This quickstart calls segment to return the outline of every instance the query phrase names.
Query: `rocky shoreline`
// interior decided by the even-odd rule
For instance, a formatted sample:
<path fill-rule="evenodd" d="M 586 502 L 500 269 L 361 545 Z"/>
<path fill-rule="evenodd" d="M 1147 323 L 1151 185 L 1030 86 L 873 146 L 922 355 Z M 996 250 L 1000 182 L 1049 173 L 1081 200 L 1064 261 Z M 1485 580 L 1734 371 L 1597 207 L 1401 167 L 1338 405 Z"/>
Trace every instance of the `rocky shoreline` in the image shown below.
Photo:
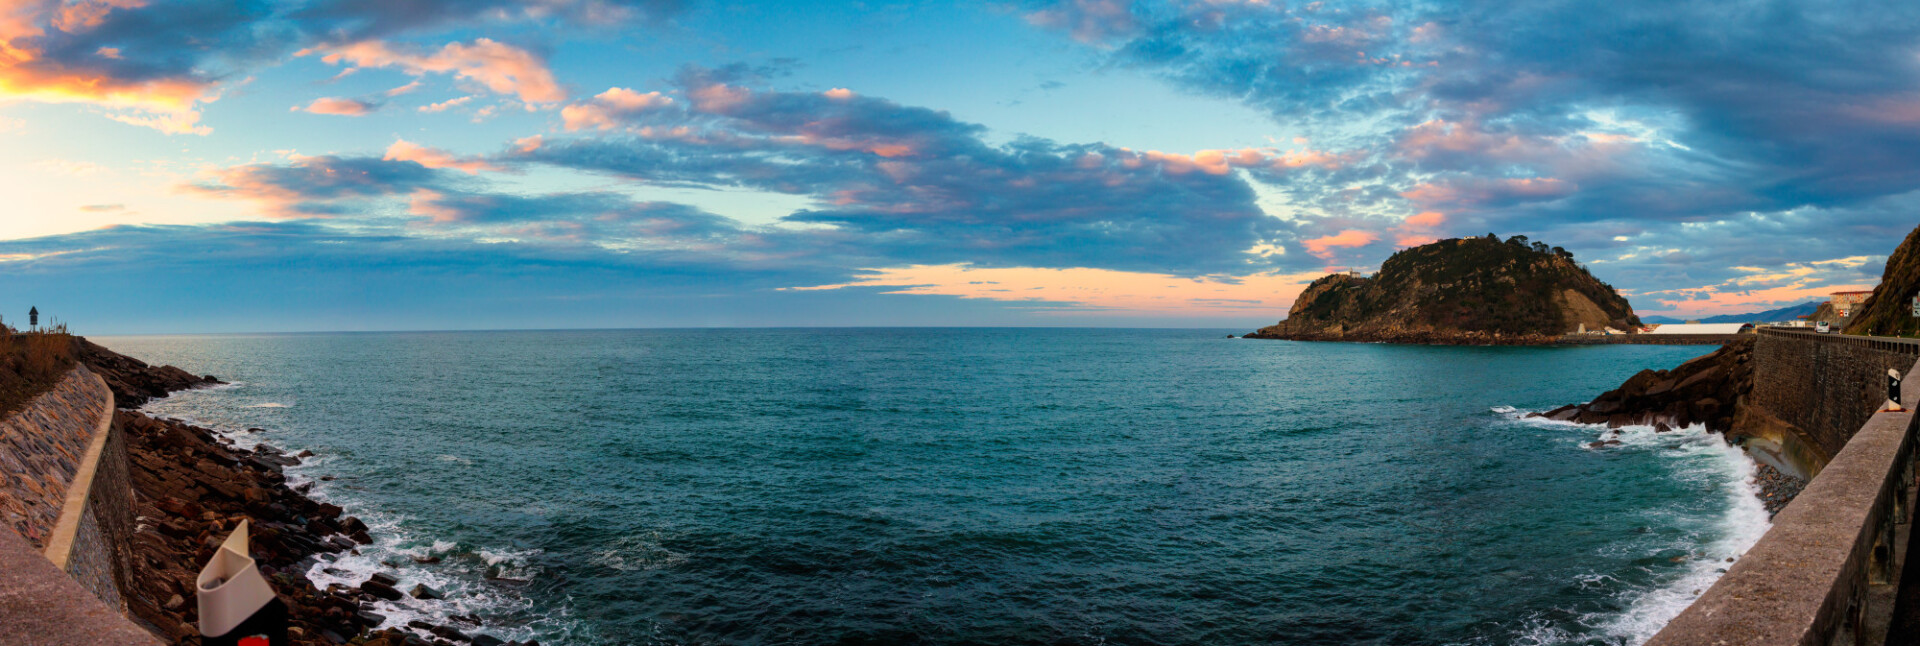
<path fill-rule="evenodd" d="M 404 627 L 392 626 L 371 607 L 376 599 L 438 598 L 438 593 L 422 585 L 403 592 L 396 577 L 377 573 L 354 588 L 333 584 L 322 590 L 305 576 L 319 555 L 353 551 L 373 542 L 366 525 L 337 506 L 307 497 L 308 486 L 290 487 L 282 469 L 299 464 L 311 452 L 289 455 L 264 443 L 253 450 L 240 449 L 214 431 L 124 408 L 116 413 L 116 423 L 125 431 L 137 522 L 131 553 L 136 569 L 133 590 L 123 591 L 133 616 L 169 644 L 199 644 L 194 577 L 224 537 L 243 519 L 250 521 L 254 555 L 289 610 L 291 642 L 301 645 L 433 646 L 535 646 L 537 642 L 508 642 L 486 635 L 468 635 L 479 623 L 461 626 L 412 621 Z M 137 407 L 172 392 L 223 383 L 211 376 L 196 376 L 171 366 L 154 367 L 83 340 L 82 361 L 107 381 L 121 407 Z"/>
<path fill-rule="evenodd" d="M 1751 364 L 1754 342 L 1750 338 L 1727 344 L 1714 352 L 1691 359 L 1670 370 L 1643 370 L 1627 380 L 1621 387 L 1604 393 L 1587 403 L 1563 406 L 1543 413 L 1531 413 L 1528 417 L 1606 426 L 1611 430 L 1630 425 L 1651 425 L 1659 433 L 1698 424 L 1733 444 L 1735 438 L 1729 438 L 1737 408 L 1754 387 Z M 1804 487 L 1807 480 L 1781 471 L 1764 461 L 1757 460 L 1755 481 L 1760 490 L 1758 495 L 1770 515 L 1779 513 Z M 1587 445 L 1594 449 L 1620 443 L 1604 437 Z"/>
<path fill-rule="evenodd" d="M 1560 345 L 1562 336 L 1535 334 L 1504 334 L 1496 332 L 1424 330 L 1372 330 L 1347 333 L 1313 332 L 1278 332 L 1267 329 L 1246 334 L 1241 338 L 1304 341 L 1413 344 L 1422 345 L 1456 345 L 1487 346 L 1502 345 L 1525 346 Z"/>

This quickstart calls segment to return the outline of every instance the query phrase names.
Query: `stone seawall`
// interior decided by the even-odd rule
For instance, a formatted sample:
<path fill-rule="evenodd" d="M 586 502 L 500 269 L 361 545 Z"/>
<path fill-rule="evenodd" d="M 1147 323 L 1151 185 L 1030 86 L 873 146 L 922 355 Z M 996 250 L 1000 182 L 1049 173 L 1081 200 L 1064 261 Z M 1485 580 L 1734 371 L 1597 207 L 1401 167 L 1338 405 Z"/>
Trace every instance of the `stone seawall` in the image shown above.
<path fill-rule="evenodd" d="M 1792 450 L 1808 454 L 1793 460 L 1815 473 L 1838 453 L 1886 399 L 1886 370 L 1893 369 L 1904 375 L 1920 360 L 1920 343 L 1914 343 L 1789 331 L 1764 330 L 1756 338 L 1754 388 L 1736 426 L 1745 434 L 1801 444 Z"/>
<path fill-rule="evenodd" d="M 0 422 L 0 521 L 114 612 L 126 612 L 122 590 L 132 589 L 131 543 L 134 529 L 133 496 L 124 437 L 114 426 L 114 397 L 104 381 L 85 367 L 76 367 L 55 387 Z"/>
<path fill-rule="evenodd" d="M 67 491 L 91 446 L 102 410 L 110 406 L 111 393 L 87 370 L 79 367 L 68 374 L 61 382 L 20 411 L 0 421 L 0 518 L 38 549 L 44 549 L 64 507 Z"/>

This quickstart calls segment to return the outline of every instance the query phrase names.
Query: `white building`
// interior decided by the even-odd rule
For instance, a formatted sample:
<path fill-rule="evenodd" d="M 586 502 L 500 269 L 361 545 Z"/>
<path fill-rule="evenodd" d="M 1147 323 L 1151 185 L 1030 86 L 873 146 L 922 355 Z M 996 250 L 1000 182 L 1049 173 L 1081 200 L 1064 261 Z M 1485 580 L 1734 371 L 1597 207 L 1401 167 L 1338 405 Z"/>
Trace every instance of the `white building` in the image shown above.
<path fill-rule="evenodd" d="M 1661 324 L 1647 334 L 1668 335 L 1727 335 L 1743 333 L 1751 330 L 1753 325 L 1742 323 L 1728 323 L 1724 324 Z"/>

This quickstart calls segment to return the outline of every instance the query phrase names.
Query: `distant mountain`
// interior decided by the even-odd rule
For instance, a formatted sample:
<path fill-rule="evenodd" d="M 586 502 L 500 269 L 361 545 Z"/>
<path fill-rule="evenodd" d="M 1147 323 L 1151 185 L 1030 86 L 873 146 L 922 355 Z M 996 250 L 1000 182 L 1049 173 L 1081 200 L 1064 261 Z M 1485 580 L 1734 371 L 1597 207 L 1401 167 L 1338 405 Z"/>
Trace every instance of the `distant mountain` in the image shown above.
<path fill-rule="evenodd" d="M 1571 253 L 1517 236 L 1504 242 L 1492 236 L 1445 240 L 1397 251 L 1372 278 L 1340 273 L 1317 279 L 1297 298 L 1286 320 L 1250 335 L 1257 338 L 1309 340 L 1438 343 L 1543 343 L 1578 329 L 1629 328 L 1640 325 L 1627 300 L 1574 261 Z"/>
<path fill-rule="evenodd" d="M 1791 321 L 1803 316 L 1811 315 L 1827 301 L 1811 301 L 1806 303 L 1755 313 L 1722 315 L 1696 319 L 1702 323 L 1749 323 Z M 1642 317 L 1642 321 L 1649 324 L 1683 323 L 1694 319 L 1686 319 L 1655 315 Z"/>

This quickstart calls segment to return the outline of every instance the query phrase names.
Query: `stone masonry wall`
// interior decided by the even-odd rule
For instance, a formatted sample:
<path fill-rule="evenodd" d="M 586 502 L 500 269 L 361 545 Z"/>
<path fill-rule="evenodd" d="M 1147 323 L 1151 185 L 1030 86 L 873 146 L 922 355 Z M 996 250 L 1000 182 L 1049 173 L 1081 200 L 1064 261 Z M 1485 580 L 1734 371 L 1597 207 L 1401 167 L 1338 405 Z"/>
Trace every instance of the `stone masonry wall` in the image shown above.
<path fill-rule="evenodd" d="M 125 439 L 119 428 L 110 425 L 90 482 L 75 482 L 76 475 L 96 439 L 103 416 L 112 416 L 112 394 L 103 381 L 84 367 L 76 367 L 56 386 L 23 409 L 0 421 L 0 520 L 38 549 L 46 549 L 58 522 L 70 487 L 87 487 L 87 496 L 64 568 L 72 578 L 110 608 L 125 613 L 121 590 L 132 589 L 133 498 Z"/>
<path fill-rule="evenodd" d="M 42 550 L 60 515 L 66 492 L 92 441 L 99 415 L 108 405 L 112 393 L 84 367 L 77 367 L 52 389 L 26 407 L 0 421 L 0 519 L 36 548 Z M 119 472 L 124 476 L 124 464 Z"/>
<path fill-rule="evenodd" d="M 1796 427 L 1805 440 L 1815 445 L 1829 458 L 1837 454 L 1886 398 L 1886 372 L 1890 367 L 1905 375 L 1920 358 L 1920 343 L 1875 340 L 1800 332 L 1763 331 L 1756 339 L 1754 385 L 1749 404 L 1760 407 L 1769 414 Z M 1920 402 L 1905 402 L 1911 408 Z"/>

